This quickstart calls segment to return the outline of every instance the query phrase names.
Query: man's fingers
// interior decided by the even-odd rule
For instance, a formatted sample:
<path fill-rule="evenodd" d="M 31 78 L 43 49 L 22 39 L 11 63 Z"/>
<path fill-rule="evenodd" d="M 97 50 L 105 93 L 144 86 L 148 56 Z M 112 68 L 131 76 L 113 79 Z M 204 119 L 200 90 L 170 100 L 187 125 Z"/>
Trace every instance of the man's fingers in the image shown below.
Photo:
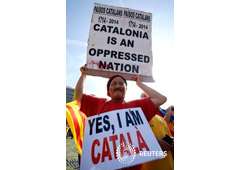
<path fill-rule="evenodd" d="M 88 70 L 87 68 L 87 64 L 86 64 L 80 68 L 80 71 L 83 73 Z"/>
<path fill-rule="evenodd" d="M 134 75 L 132 78 L 133 80 L 138 81 L 140 80 L 140 77 L 138 75 Z"/>

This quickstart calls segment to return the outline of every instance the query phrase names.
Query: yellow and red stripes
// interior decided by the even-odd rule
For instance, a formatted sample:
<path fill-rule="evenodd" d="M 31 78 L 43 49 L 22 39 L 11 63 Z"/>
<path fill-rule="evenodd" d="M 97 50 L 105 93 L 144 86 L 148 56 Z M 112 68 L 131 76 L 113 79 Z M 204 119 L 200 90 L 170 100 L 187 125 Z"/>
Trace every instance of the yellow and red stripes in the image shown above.
<path fill-rule="evenodd" d="M 84 134 L 84 128 L 86 116 L 85 114 L 79 111 L 80 105 L 80 104 L 75 101 L 71 102 L 66 104 L 66 116 L 68 123 L 73 135 L 77 150 L 80 155 L 81 155 L 82 151 L 83 138 Z"/>

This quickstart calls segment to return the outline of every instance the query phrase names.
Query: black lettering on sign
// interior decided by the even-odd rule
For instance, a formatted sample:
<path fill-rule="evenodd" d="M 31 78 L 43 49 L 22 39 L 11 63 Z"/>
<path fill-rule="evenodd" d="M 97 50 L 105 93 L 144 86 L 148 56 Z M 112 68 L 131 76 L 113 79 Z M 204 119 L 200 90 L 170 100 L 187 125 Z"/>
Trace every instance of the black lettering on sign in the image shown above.
<path fill-rule="evenodd" d="M 92 128 L 94 124 L 95 119 L 91 120 L 93 121 L 91 122 L 90 118 L 88 121 L 90 129 L 90 131 L 89 135 L 92 135 Z"/>
<path fill-rule="evenodd" d="M 132 126 L 136 125 L 140 125 L 143 124 L 142 118 L 141 117 L 138 111 L 136 109 L 135 113 L 134 111 L 130 111 L 131 114 L 128 114 L 130 113 L 126 111 L 125 113 L 126 119 L 126 123 L 127 127 L 131 124 Z"/>
<path fill-rule="evenodd" d="M 102 128 L 99 127 L 102 125 L 101 119 L 102 121 L 102 117 L 97 117 L 96 120 L 96 133 L 101 133 L 102 132 Z"/>
<path fill-rule="evenodd" d="M 148 34 L 148 33 L 144 31 L 138 30 L 127 29 L 119 27 L 115 27 L 108 25 L 104 25 L 100 26 L 100 24 L 94 24 L 93 26 L 93 30 L 96 31 L 104 32 L 108 33 L 117 34 L 125 36 L 125 35 L 127 36 L 139 38 L 145 39 L 149 39 Z"/>
<path fill-rule="evenodd" d="M 104 49 L 100 49 L 90 48 L 88 52 L 88 53 L 90 56 L 101 57 L 107 57 L 115 59 L 125 60 L 129 60 L 139 62 L 149 63 L 150 61 L 150 57 L 146 55 L 140 54 L 131 53 L 127 52 L 117 51 Z M 123 46 L 123 44 L 127 46 L 134 46 L 134 41 L 130 42 L 132 41 L 127 42 L 124 38 L 121 43 Z M 108 37 L 108 43 L 112 43 L 114 44 L 116 39 L 114 38 L 116 37 Z M 137 69 L 139 68 L 135 69 L 133 70 L 139 70 Z"/>
<path fill-rule="evenodd" d="M 118 121 L 119 127 L 120 128 L 122 128 L 121 120 L 118 112 L 117 114 Z"/>
<path fill-rule="evenodd" d="M 122 39 L 121 44 L 120 42 L 120 46 L 133 47 L 134 47 L 134 40 L 128 40 Z"/>
<path fill-rule="evenodd" d="M 126 120 L 126 124 L 128 128 L 129 124 L 132 124 L 133 127 L 135 125 L 129 113 L 127 112 L 125 112 Z"/>
<path fill-rule="evenodd" d="M 110 62 L 107 63 L 106 61 L 102 61 L 100 60 L 98 65 L 99 67 L 99 69 L 103 69 L 115 71 L 122 71 L 126 72 L 139 73 L 139 65 L 133 65 L 120 63 Z"/>
<path fill-rule="evenodd" d="M 115 45 L 117 42 L 117 38 L 115 37 L 108 37 L 107 42 L 107 44 L 111 44 L 110 43 L 113 45 Z"/>
<path fill-rule="evenodd" d="M 131 111 L 131 114 L 134 120 L 136 126 L 137 125 L 143 124 L 142 118 L 141 117 L 138 111 L 139 110 L 135 110 L 135 114 L 134 111 Z"/>
<path fill-rule="evenodd" d="M 104 129 L 104 131 L 109 131 L 110 128 L 109 116 L 108 115 L 106 115 L 103 117 L 103 123 L 106 124 L 103 126 Z M 105 125 L 106 125 L 106 126 Z"/>

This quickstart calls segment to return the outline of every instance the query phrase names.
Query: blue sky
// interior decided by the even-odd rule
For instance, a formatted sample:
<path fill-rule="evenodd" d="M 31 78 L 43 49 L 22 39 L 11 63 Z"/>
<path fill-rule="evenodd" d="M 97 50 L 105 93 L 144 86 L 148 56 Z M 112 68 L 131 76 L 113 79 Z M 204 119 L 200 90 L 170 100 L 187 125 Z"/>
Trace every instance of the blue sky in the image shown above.
<path fill-rule="evenodd" d="M 147 84 L 167 96 L 171 94 L 166 91 L 170 91 L 171 86 L 161 82 L 169 82 L 168 78 L 171 76 L 171 70 L 165 72 L 170 68 L 163 64 L 171 61 L 173 44 L 174 32 L 174 0 L 151 0 L 147 1 L 143 0 L 130 0 L 126 1 L 122 0 L 67 0 L 66 3 L 66 85 L 74 88 L 80 74 L 79 68 L 86 63 L 86 55 L 90 24 L 94 3 L 97 3 L 109 5 L 129 8 L 146 12 L 151 12 L 153 17 L 152 26 L 152 40 L 153 62 L 153 77 L 155 81 L 154 83 L 149 83 Z M 104 78 L 88 76 L 84 92 L 88 94 L 94 94 L 97 96 L 106 97 L 106 85 L 107 79 Z M 126 97 L 127 100 L 131 100 L 139 97 L 142 90 L 134 88 L 136 86 L 134 82 L 130 82 L 129 85 Z M 162 69 L 158 69 L 160 65 Z M 160 88 L 160 80 L 162 88 Z"/>

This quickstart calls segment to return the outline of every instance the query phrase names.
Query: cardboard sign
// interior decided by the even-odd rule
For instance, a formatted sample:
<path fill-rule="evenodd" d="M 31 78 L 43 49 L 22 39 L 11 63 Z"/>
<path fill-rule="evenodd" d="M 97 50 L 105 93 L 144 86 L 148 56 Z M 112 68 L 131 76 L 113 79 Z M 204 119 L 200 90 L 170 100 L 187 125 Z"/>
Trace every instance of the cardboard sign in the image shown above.
<path fill-rule="evenodd" d="M 80 170 L 91 169 L 105 170 L 108 169 L 117 169 L 132 166 L 157 159 L 164 158 L 166 155 L 161 149 L 149 125 L 141 108 L 137 107 L 139 108 L 134 108 L 117 110 L 90 117 L 87 118 L 85 124 L 84 139 L 81 160 Z"/>
<path fill-rule="evenodd" d="M 87 74 L 96 76 L 107 77 L 117 74 L 123 75 L 126 79 L 131 80 L 134 75 L 139 75 L 142 77 L 142 81 L 153 82 L 152 73 L 152 67 L 153 63 L 152 54 L 152 14 L 144 12 L 131 9 L 111 6 L 99 4 L 95 3 L 91 22 L 90 29 L 87 52 L 87 66 L 89 70 Z"/>

